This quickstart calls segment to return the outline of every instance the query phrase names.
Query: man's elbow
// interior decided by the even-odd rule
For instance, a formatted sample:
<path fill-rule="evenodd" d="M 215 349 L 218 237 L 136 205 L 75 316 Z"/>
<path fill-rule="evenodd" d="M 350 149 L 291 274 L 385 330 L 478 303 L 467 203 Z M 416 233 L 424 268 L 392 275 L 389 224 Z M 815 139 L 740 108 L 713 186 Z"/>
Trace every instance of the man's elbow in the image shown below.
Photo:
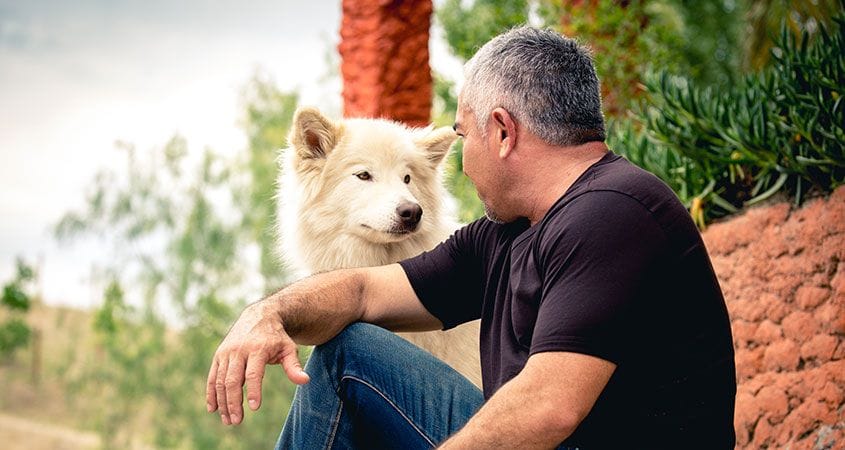
<path fill-rule="evenodd" d="M 555 443 L 559 443 L 573 434 L 582 421 L 584 416 L 576 412 L 564 410 L 558 407 L 546 415 L 545 427 L 547 430 L 547 435 L 554 438 Z"/>

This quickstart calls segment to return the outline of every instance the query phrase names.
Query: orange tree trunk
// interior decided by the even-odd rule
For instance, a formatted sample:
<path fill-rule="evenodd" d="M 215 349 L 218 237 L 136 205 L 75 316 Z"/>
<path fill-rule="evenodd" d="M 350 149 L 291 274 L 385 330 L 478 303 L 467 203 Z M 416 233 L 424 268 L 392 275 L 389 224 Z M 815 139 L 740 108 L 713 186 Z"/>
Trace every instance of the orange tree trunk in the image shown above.
<path fill-rule="evenodd" d="M 429 63 L 429 53 L 428 49 L 432 4 L 430 0 L 342 0 L 341 42 L 338 47 L 342 59 L 341 68 L 343 84 L 344 116 L 349 117 L 380 117 L 400 121 L 413 126 L 421 126 L 430 123 L 432 96 L 432 78 Z"/>

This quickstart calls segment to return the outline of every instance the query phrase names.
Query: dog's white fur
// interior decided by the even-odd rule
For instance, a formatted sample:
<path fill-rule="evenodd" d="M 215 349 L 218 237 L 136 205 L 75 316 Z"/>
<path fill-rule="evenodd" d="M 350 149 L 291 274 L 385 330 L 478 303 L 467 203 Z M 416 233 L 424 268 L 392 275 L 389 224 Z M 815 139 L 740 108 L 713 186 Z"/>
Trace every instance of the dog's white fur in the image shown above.
<path fill-rule="evenodd" d="M 325 117 L 315 108 L 303 108 L 296 112 L 289 140 L 289 148 L 282 152 L 278 198 L 280 254 L 287 266 L 299 277 L 334 269 L 382 265 L 396 262 L 430 249 L 446 239 L 458 226 L 449 210 L 449 197 L 442 184 L 442 163 L 457 135 L 449 127 L 412 129 L 394 122 L 377 119 L 347 119 L 336 122 Z M 430 352 L 460 372 L 479 387 L 481 382 L 478 348 L 478 320 L 445 332 L 401 333 L 403 337 Z M 421 219 L 413 231 L 403 224 L 396 207 L 411 203 L 422 207 Z"/>

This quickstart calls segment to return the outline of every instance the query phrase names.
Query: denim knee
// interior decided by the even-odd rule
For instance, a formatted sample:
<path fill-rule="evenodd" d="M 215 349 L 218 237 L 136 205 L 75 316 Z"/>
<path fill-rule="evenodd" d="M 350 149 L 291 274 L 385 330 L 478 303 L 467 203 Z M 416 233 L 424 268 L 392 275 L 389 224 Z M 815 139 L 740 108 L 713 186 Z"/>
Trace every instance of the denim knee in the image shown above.
<path fill-rule="evenodd" d="M 380 358 L 380 354 L 390 354 L 381 352 L 377 349 L 386 349 L 392 347 L 390 341 L 394 341 L 392 345 L 394 349 L 397 341 L 404 341 L 393 333 L 377 326 L 370 324 L 357 322 L 348 326 L 332 339 L 315 347 L 312 352 L 305 372 L 317 370 L 325 371 L 334 382 L 338 382 L 340 376 L 346 369 L 359 366 L 358 361 L 368 364 Z"/>
<path fill-rule="evenodd" d="M 379 333 L 391 333 L 375 325 L 359 322 L 355 322 L 348 326 L 333 338 L 326 342 L 315 347 L 313 352 L 330 353 L 334 354 L 340 351 L 361 347 L 368 347 L 375 341 L 379 339 Z"/>

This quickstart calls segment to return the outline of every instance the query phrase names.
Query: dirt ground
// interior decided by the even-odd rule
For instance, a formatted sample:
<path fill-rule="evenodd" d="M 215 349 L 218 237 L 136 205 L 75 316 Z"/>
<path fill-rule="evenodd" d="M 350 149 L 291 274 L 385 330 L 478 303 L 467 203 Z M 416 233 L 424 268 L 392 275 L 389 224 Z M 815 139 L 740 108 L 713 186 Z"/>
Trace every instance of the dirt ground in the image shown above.
<path fill-rule="evenodd" d="M 4 413 L 0 413 L 0 443 L 4 449 L 11 450 L 80 450 L 95 449 L 100 447 L 100 437 L 94 433 L 81 431 L 63 426 L 41 422 Z"/>
<path fill-rule="evenodd" d="M 40 333 L 42 342 L 36 376 L 37 381 L 33 380 L 33 354 L 30 349 L 17 353 L 14 358 L 0 362 L 0 413 L 0 448 L 11 450 L 22 449 L 30 450 L 51 449 L 92 449 L 100 447 L 100 438 L 94 431 L 78 429 L 80 422 L 68 404 L 62 385 L 62 374 L 58 369 L 70 355 L 71 349 L 79 339 L 84 339 L 90 329 L 89 315 L 84 312 L 63 308 L 55 308 L 36 303 L 27 315 L 28 322 Z"/>

